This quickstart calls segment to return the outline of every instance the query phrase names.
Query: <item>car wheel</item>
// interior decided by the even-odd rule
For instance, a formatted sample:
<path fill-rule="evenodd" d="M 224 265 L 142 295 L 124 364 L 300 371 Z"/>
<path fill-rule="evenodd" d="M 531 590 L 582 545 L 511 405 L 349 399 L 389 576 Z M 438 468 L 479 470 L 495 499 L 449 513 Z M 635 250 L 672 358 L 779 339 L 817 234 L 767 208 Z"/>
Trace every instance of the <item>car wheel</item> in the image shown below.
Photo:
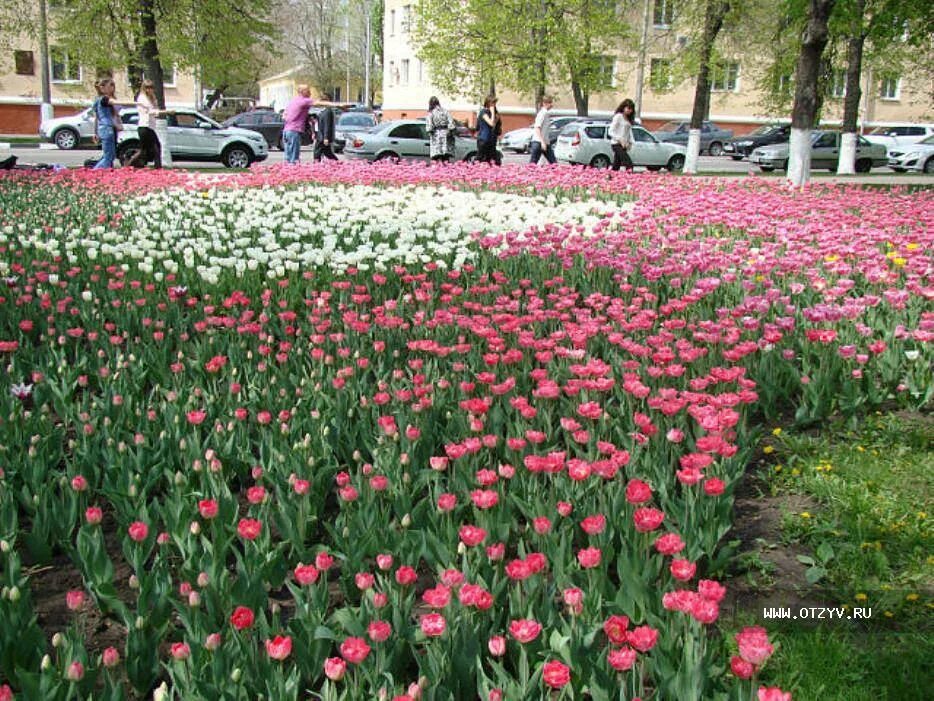
<path fill-rule="evenodd" d="M 394 162 L 398 162 L 401 160 L 398 154 L 389 151 L 380 153 L 375 157 L 374 161 L 381 161 L 386 160 Z"/>
<path fill-rule="evenodd" d="M 771 166 L 760 166 L 760 170 L 763 172 L 772 172 L 776 169 L 775 168 Z"/>
<path fill-rule="evenodd" d="M 247 147 L 237 144 L 227 148 L 222 155 L 222 161 L 227 168 L 248 168 L 252 161 L 252 153 Z"/>
<path fill-rule="evenodd" d="M 604 154 L 597 154 L 591 159 L 590 164 L 591 167 L 599 169 L 605 169 L 609 167 L 611 163 L 609 157 Z"/>
<path fill-rule="evenodd" d="M 732 155 L 731 158 L 735 161 L 739 161 L 743 159 L 743 156 L 741 155 Z"/>
<path fill-rule="evenodd" d="M 125 141 L 117 149 L 116 155 L 118 160 L 123 167 L 127 166 L 129 162 L 140 150 L 140 144 L 135 141 Z"/>
<path fill-rule="evenodd" d="M 930 157 L 925 163 L 923 167 L 923 172 L 927 174 L 934 174 L 934 157 Z"/>
<path fill-rule="evenodd" d="M 709 147 L 708 150 L 710 156 L 717 157 L 723 155 L 723 145 L 719 142 L 712 142 Z"/>
<path fill-rule="evenodd" d="M 53 140 L 58 148 L 64 150 L 72 150 L 76 148 L 80 141 L 80 137 L 78 133 L 72 129 L 68 128 L 61 128 L 54 133 Z"/>
<path fill-rule="evenodd" d="M 788 160 L 784 160 L 779 167 L 779 169 L 787 172 L 788 168 Z"/>
<path fill-rule="evenodd" d="M 462 161 L 469 163 L 475 163 L 477 160 L 477 152 L 473 151 L 466 154 Z"/>
<path fill-rule="evenodd" d="M 674 154 L 669 160 L 666 166 L 667 170 L 672 171 L 679 171 L 683 169 L 685 163 L 685 159 L 684 155 L 680 154 Z"/>
<path fill-rule="evenodd" d="M 655 165 L 646 166 L 646 170 L 653 172 L 657 172 L 661 170 L 661 166 Z"/>
<path fill-rule="evenodd" d="M 872 161 L 868 159 L 858 159 L 855 164 L 855 172 L 860 173 L 870 173 L 872 166 Z"/>

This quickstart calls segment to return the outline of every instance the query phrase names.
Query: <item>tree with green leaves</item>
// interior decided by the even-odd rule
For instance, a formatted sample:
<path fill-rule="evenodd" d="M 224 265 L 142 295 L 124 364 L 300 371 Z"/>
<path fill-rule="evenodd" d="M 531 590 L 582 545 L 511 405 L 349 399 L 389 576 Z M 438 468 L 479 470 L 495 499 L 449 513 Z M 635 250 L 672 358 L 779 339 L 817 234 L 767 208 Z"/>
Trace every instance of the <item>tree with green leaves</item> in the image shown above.
<path fill-rule="evenodd" d="M 590 94 L 612 89 L 613 56 L 623 40 L 633 35 L 625 15 L 614 0 L 461 0 L 457 12 L 451 12 L 450 0 L 419 0 L 416 5 L 413 38 L 419 56 L 431 69 L 433 82 L 446 92 L 476 98 L 500 86 L 534 97 L 537 107 L 552 80 L 570 85 L 578 114 L 587 115 Z"/>

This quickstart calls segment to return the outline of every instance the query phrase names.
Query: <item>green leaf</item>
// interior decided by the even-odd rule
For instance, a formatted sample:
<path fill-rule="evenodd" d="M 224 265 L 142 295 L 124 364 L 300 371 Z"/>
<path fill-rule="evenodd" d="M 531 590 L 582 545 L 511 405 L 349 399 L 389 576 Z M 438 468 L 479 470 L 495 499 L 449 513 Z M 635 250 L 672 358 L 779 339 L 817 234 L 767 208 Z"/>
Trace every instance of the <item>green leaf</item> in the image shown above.
<path fill-rule="evenodd" d="M 807 569 L 805 573 L 805 578 L 809 584 L 814 584 L 821 580 L 827 574 L 827 570 L 824 567 L 814 566 Z"/>

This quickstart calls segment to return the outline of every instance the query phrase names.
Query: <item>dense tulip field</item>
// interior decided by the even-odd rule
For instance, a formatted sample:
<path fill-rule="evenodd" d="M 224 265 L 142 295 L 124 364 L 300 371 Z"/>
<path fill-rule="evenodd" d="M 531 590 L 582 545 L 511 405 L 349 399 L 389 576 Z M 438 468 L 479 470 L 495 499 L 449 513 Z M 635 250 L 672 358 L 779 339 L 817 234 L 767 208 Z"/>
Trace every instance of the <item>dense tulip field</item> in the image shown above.
<path fill-rule="evenodd" d="M 721 542 L 732 527 L 732 495 L 767 420 L 812 422 L 889 403 L 914 408 L 929 405 L 934 387 L 934 193 L 827 186 L 792 193 L 776 183 L 622 175 L 576 169 L 348 165 L 269 168 L 222 176 L 170 173 L 11 175 L 0 180 L 0 535 L 0 699 L 309 699 L 778 701 L 792 696 L 756 680 L 775 642 L 759 627 L 724 629 L 718 620 L 728 592 Z M 76 573 L 81 584 L 62 595 L 67 625 L 42 627 L 36 612 L 38 573 L 51 567 Z M 88 619 L 119 630 L 119 642 L 102 646 Z"/>

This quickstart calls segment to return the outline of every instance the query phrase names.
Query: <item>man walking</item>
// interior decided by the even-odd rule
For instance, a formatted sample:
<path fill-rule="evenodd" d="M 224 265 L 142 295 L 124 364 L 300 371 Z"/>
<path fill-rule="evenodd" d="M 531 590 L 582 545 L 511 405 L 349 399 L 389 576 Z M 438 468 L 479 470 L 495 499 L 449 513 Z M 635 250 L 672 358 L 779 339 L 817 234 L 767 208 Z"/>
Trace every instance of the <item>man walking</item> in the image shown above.
<path fill-rule="evenodd" d="M 530 149 L 531 154 L 530 163 L 537 164 L 543 154 L 549 164 L 556 164 L 556 159 L 550 141 L 551 114 L 550 112 L 554 102 L 550 95 L 545 95 L 542 99 L 542 105 L 536 116 L 533 126 L 533 135 L 531 140 Z"/>
<path fill-rule="evenodd" d="M 337 160 L 336 156 L 333 152 L 333 146 L 335 135 L 335 118 L 334 113 L 330 106 L 325 104 L 322 110 L 317 116 L 317 128 L 316 132 L 317 136 L 314 149 L 314 161 L 320 161 L 323 157 L 332 160 Z"/>
<path fill-rule="evenodd" d="M 287 163 L 299 163 L 302 137 L 308 116 L 309 109 L 313 106 L 314 102 L 310 97 L 309 85 L 298 85 L 298 94 L 288 104 L 284 113 L 284 123 L 282 137 L 285 153 L 285 159 Z"/>

